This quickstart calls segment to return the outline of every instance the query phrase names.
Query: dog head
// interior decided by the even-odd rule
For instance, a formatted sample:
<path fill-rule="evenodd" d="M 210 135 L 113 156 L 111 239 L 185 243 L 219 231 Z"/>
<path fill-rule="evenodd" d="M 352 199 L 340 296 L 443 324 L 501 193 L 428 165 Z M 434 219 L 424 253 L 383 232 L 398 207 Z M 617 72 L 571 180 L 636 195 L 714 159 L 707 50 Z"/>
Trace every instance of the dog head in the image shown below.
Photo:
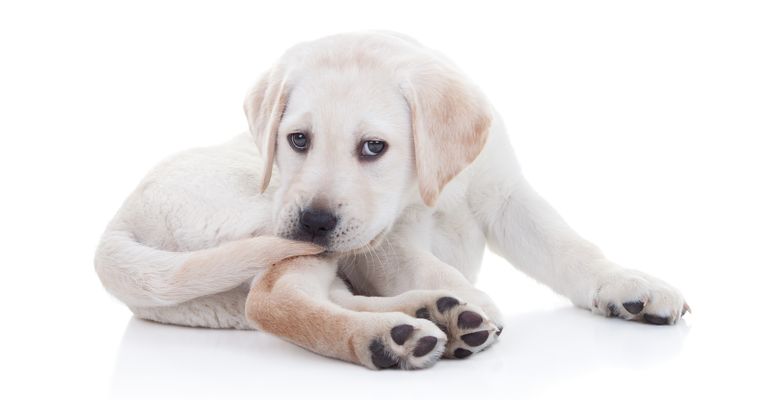
<path fill-rule="evenodd" d="M 286 238 L 315 242 L 334 252 L 353 251 L 374 243 L 391 228 L 404 208 L 418 201 L 433 207 L 444 186 L 477 157 L 485 143 L 492 116 L 483 96 L 446 59 L 411 40 L 394 34 L 377 33 L 339 35 L 295 46 L 264 76 L 246 98 L 245 109 L 249 124 L 263 157 L 262 192 L 268 188 L 275 163 L 279 176 L 274 196 L 276 234 Z"/>

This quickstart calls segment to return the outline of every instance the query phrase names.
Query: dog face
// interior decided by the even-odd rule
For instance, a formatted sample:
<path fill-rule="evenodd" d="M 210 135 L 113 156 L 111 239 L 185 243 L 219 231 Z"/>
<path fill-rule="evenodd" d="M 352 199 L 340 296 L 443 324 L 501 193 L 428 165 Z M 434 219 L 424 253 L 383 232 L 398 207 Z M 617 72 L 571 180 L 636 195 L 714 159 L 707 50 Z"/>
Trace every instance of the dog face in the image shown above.
<path fill-rule="evenodd" d="M 280 175 L 280 184 L 275 194 L 277 234 L 283 237 L 314 242 L 334 251 L 352 250 L 366 245 L 391 226 L 408 196 L 415 188 L 413 165 L 413 149 L 410 139 L 410 118 L 407 104 L 391 81 L 376 71 L 342 71 L 334 69 L 305 71 L 294 83 L 277 133 L 275 159 Z"/>
<path fill-rule="evenodd" d="M 403 209 L 421 199 L 428 206 L 434 205 L 442 188 L 477 156 L 485 142 L 491 115 L 481 95 L 443 59 L 410 40 L 386 34 L 336 36 L 297 46 L 286 53 L 281 60 L 259 83 L 246 100 L 245 107 L 251 129 L 264 156 L 263 191 L 269 185 L 273 163 L 281 174 L 273 197 L 275 208 L 275 233 L 282 237 L 313 242 L 333 252 L 353 251 L 374 243 L 392 227 Z"/>

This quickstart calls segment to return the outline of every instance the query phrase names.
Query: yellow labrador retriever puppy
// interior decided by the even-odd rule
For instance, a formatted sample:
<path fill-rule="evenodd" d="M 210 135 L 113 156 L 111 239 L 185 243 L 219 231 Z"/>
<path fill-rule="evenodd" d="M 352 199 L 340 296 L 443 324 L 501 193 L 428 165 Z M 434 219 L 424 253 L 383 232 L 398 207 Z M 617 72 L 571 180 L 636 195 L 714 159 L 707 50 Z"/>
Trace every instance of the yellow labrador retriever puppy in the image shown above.
<path fill-rule="evenodd" d="M 530 186 L 521 174 L 501 120 L 478 90 L 446 58 L 406 37 L 389 33 L 360 33 L 328 37 L 292 47 L 260 80 L 244 102 L 252 136 L 244 134 L 221 146 L 188 150 L 158 165 L 130 195 L 105 232 L 95 258 L 96 269 L 105 287 L 141 318 L 180 325 L 265 330 L 317 353 L 374 368 L 425 368 L 442 358 L 465 358 L 494 344 L 503 327 L 499 311 L 488 296 L 473 286 L 486 245 L 520 269 L 580 306 L 599 314 L 655 324 L 675 324 L 688 308 L 679 292 L 659 279 L 618 266 L 605 258 L 597 247 L 578 236 Z"/>

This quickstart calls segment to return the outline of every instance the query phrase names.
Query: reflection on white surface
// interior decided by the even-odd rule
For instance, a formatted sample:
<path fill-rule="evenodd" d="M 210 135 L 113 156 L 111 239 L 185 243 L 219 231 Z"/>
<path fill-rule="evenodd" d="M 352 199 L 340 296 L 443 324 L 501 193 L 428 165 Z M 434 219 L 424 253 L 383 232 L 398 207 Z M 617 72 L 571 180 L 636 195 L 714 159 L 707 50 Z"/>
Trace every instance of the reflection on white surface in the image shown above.
<path fill-rule="evenodd" d="M 489 350 L 462 361 L 443 360 L 430 369 L 421 371 L 370 371 L 361 367 L 321 357 L 261 332 L 201 329 L 169 326 L 131 319 L 125 330 L 113 376 L 112 393 L 117 398 L 206 398 L 223 396 L 233 398 L 287 397 L 329 395 L 339 398 L 393 398 L 394 392 L 405 392 L 410 397 L 435 394 L 436 385 L 440 387 L 440 397 L 475 397 L 482 392 L 515 395 L 531 395 L 577 378 L 600 381 L 609 376 L 629 372 L 642 373 L 679 355 L 689 330 L 685 322 L 672 327 L 660 327 L 597 317 L 585 311 L 568 307 L 553 310 L 507 317 L 502 340 Z"/>

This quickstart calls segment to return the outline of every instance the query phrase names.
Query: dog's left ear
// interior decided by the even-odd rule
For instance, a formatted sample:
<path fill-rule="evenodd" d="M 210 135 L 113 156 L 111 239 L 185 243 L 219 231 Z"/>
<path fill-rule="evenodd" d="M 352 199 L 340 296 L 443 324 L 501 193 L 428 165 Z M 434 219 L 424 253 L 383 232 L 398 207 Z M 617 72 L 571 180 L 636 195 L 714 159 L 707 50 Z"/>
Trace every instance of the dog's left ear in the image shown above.
<path fill-rule="evenodd" d="M 411 70 L 402 87 L 403 92 L 410 107 L 417 173 L 421 197 L 427 206 L 433 206 L 444 186 L 476 158 L 484 147 L 492 119 L 492 113 L 483 95 L 455 69 L 447 63 L 434 61 L 427 63 L 423 63 Z"/>
<path fill-rule="evenodd" d="M 270 181 L 274 159 L 277 133 L 287 102 L 288 93 L 285 70 L 278 65 L 265 74 L 246 97 L 244 107 L 250 130 L 259 148 L 264 165 L 262 171 L 260 189 L 262 193 L 266 190 Z"/>

